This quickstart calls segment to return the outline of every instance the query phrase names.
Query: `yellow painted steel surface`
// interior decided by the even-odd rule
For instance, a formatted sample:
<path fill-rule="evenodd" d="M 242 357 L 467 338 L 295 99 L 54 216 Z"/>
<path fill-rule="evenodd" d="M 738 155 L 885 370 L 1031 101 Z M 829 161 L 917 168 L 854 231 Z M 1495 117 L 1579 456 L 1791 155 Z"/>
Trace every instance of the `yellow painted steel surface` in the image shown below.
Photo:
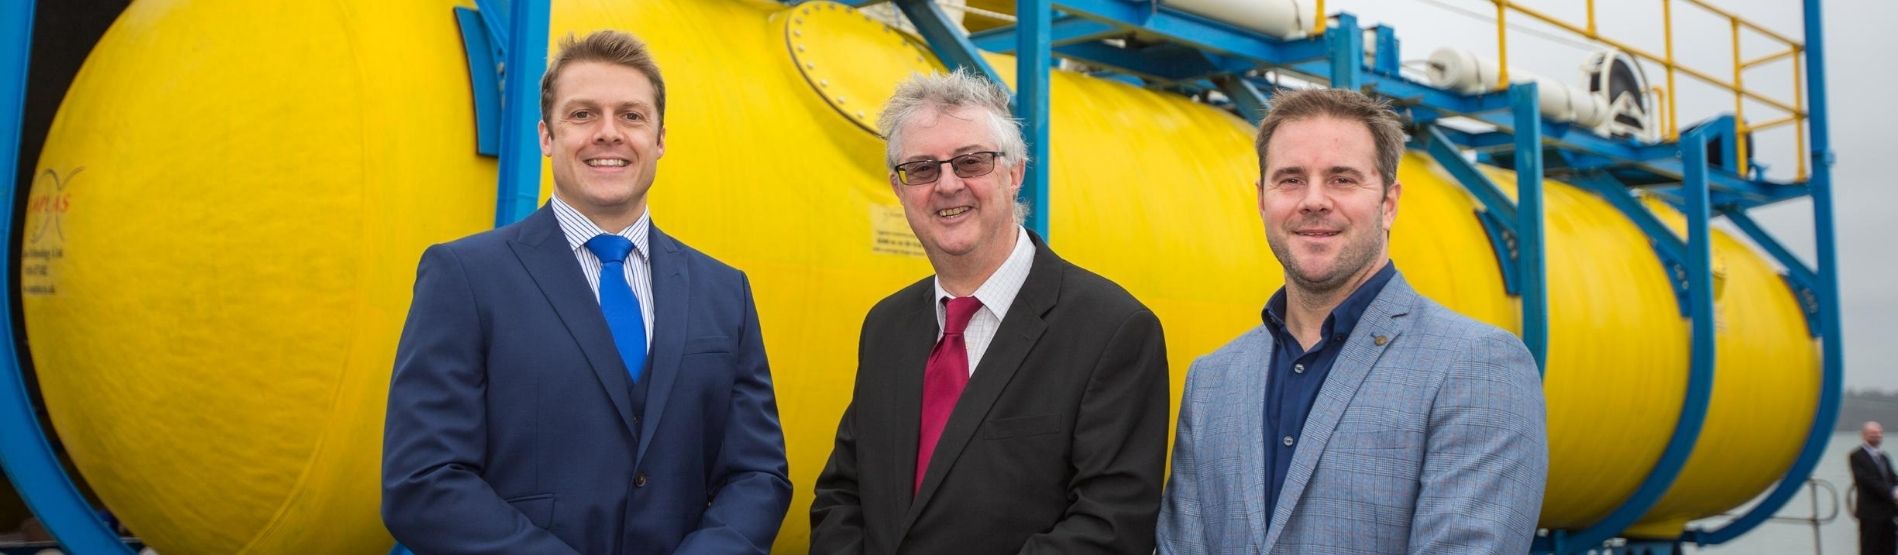
<path fill-rule="evenodd" d="M 476 156 L 467 68 L 450 8 L 470 2 L 147 0 L 135 3 L 94 50 L 54 123 L 33 187 L 25 229 L 22 283 L 30 349 L 55 426 L 84 476 L 128 526 L 163 553 L 373 553 L 389 546 L 376 511 L 382 410 L 393 352 L 421 248 L 488 227 L 494 198 L 495 162 Z M 739 0 L 559 1 L 551 17 L 555 36 L 611 27 L 633 31 L 651 43 L 668 83 L 668 147 L 650 203 L 658 226 L 751 274 L 773 367 L 796 493 L 777 548 L 801 553 L 811 488 L 850 390 L 860 317 L 876 299 L 930 273 L 886 180 L 881 141 L 862 125 L 901 77 L 938 67 L 916 45 L 840 6 Z M 1067 72 L 1052 78 L 1051 243 L 1061 254 L 1120 283 L 1155 310 L 1166 328 L 1176 399 L 1190 361 L 1258 323 L 1258 308 L 1281 280 L 1257 219 L 1250 127 L 1228 114 L 1179 98 Z M 1679 411 L 1688 336 L 1663 272 L 1638 231 L 1603 201 L 1551 182 L 1549 212 L 1553 342 L 1547 382 L 1554 461 L 1544 525 L 1582 525 L 1618 504 L 1653 464 Z M 1722 364 L 1705 440 L 1654 525 L 1721 511 L 1765 488 L 1790 461 L 1816 394 L 1816 359 L 1790 296 L 1756 254 L 1723 239 Z M 1404 161 L 1393 257 L 1416 288 L 1459 311 L 1514 331 L 1520 324 L 1472 199 L 1431 162 L 1413 155 Z M 999 72 L 1013 75 L 1008 58 L 990 57 Z"/>

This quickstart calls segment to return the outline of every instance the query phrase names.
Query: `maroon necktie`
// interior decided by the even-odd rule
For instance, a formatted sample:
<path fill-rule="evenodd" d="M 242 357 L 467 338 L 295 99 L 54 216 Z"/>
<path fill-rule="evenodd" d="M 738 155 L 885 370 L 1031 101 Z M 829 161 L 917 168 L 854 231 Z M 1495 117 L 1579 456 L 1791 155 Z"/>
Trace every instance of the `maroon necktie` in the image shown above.
<path fill-rule="evenodd" d="M 913 493 L 919 491 L 941 433 L 969 379 L 970 372 L 966 343 L 963 334 L 974 313 L 982 306 L 977 298 L 971 296 L 948 299 L 943 334 L 932 351 L 925 368 L 920 419 L 918 452 L 913 489 Z"/>

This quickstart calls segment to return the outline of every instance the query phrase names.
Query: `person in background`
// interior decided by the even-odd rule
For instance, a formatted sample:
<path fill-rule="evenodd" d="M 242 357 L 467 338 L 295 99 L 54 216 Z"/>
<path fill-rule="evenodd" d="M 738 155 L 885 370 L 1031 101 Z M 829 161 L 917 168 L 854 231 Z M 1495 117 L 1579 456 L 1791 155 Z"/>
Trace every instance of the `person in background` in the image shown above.
<path fill-rule="evenodd" d="M 1847 457 L 1852 476 L 1857 500 L 1854 515 L 1858 519 L 1860 553 L 1866 555 L 1893 555 L 1898 546 L 1898 526 L 1893 521 L 1898 518 L 1898 475 L 1895 475 L 1891 459 L 1882 449 L 1882 425 L 1875 421 L 1867 421 L 1861 428 L 1862 445 Z"/>

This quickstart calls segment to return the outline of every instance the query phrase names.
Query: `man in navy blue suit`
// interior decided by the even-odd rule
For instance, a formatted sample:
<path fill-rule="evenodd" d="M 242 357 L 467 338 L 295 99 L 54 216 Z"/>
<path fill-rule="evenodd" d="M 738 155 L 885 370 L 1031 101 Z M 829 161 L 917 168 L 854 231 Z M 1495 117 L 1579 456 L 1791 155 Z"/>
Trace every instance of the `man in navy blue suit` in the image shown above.
<path fill-rule="evenodd" d="M 427 249 L 420 264 L 410 313 L 398 347 L 385 428 L 382 517 L 397 541 L 418 553 L 765 553 L 773 541 L 791 498 L 783 440 L 754 304 L 746 275 L 668 237 L 652 224 L 645 199 L 664 148 L 664 83 L 643 42 L 625 33 L 601 31 L 577 41 L 567 38 L 542 81 L 540 140 L 543 154 L 552 158 L 555 192 L 548 204 L 521 222 Z"/>

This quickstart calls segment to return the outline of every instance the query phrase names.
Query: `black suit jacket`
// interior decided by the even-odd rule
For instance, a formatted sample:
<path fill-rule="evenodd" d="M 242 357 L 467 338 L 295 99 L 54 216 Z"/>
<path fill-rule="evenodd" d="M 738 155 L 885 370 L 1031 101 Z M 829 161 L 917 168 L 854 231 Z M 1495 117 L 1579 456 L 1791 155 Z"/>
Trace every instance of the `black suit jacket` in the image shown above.
<path fill-rule="evenodd" d="M 859 364 L 852 402 L 840 422 L 833 453 L 817 482 L 812 510 L 812 554 L 1152 553 L 1165 463 L 1169 389 L 1162 331 L 1154 314 L 1114 283 L 1060 259 L 1037 237 L 1031 236 L 1037 249 L 1028 277 L 948 420 L 919 492 L 912 500 L 924 368 L 938 335 L 933 281 L 927 278 L 880 301 L 866 316 L 859 346 Z"/>
<path fill-rule="evenodd" d="M 1887 460 L 1886 472 L 1881 473 L 1868 452 L 1861 446 L 1854 448 L 1849 457 L 1849 464 L 1857 493 L 1856 515 L 1861 521 L 1878 518 L 1889 519 L 1898 513 L 1898 505 L 1892 498 L 1894 484 L 1898 484 L 1898 479 Z"/>

